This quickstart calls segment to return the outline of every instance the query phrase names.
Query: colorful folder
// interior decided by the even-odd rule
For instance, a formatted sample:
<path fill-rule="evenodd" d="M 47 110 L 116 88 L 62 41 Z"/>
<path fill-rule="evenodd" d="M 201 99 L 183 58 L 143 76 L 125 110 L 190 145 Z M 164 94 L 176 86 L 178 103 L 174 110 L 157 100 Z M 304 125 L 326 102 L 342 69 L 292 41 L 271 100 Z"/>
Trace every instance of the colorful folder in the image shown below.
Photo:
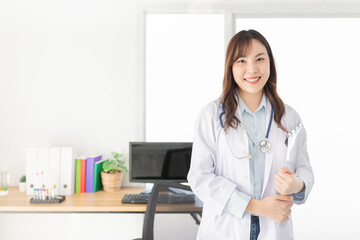
<path fill-rule="evenodd" d="M 86 177 L 85 192 L 94 192 L 94 167 L 95 163 L 101 160 L 102 156 L 100 155 L 91 155 L 93 156 L 88 156 L 86 159 Z"/>
<path fill-rule="evenodd" d="M 94 179 L 93 192 L 96 192 L 102 189 L 103 189 L 103 187 L 101 178 L 101 174 L 103 163 L 107 160 L 105 159 L 100 161 L 99 161 L 94 164 Z"/>
<path fill-rule="evenodd" d="M 86 156 L 84 155 L 81 156 L 76 158 L 75 163 L 76 164 L 75 171 L 76 171 L 75 176 L 75 193 L 80 193 L 85 192 L 86 172 Z"/>

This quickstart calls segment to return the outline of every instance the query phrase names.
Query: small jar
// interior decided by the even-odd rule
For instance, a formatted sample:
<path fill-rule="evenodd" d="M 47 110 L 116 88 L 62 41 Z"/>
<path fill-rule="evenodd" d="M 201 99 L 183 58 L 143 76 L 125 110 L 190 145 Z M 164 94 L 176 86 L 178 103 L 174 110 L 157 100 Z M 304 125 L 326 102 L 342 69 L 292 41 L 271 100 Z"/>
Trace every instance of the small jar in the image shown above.
<path fill-rule="evenodd" d="M 9 175 L 7 171 L 0 171 L 0 195 L 6 195 L 8 193 L 9 179 Z"/>

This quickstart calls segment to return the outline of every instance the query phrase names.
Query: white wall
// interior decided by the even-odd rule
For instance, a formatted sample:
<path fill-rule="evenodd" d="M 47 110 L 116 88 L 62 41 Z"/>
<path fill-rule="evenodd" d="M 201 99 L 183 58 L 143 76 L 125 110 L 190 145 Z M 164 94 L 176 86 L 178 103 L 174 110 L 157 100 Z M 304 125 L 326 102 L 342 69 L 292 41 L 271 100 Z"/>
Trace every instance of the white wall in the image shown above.
<path fill-rule="evenodd" d="M 81 153 L 120 151 L 128 154 L 128 141 L 142 141 L 143 133 L 142 83 L 137 75 L 137 5 L 131 1 L 16 1 L 0 1 L 0 169 L 10 171 L 10 185 L 16 185 L 20 175 L 25 173 L 24 150 L 26 146 L 72 146 Z M 120 239 L 129 239 L 141 236 L 142 214 L 48 214 L 0 214 L 0 239 L 39 239 L 39 230 L 55 239 L 96 239 L 118 235 Z"/>
<path fill-rule="evenodd" d="M 105 1 L 13 1 L 0 4 L 0 121 L 0 169 L 5 169 L 10 172 L 11 185 L 15 185 L 20 175 L 25 173 L 24 150 L 26 146 L 72 146 L 80 153 L 120 151 L 128 153 L 128 141 L 142 140 L 143 132 L 142 84 L 137 74 L 137 25 L 136 4 L 131 2 Z"/>
<path fill-rule="evenodd" d="M 16 185 L 19 177 L 25 173 L 24 150 L 26 146 L 71 146 L 77 149 L 79 153 L 121 151 L 128 155 L 128 141 L 142 141 L 144 131 L 143 86 L 141 75 L 141 62 L 139 58 L 138 19 L 139 1 L 125 1 L 109 0 L 105 1 L 85 0 L 54 1 L 42 0 L 31 1 L 23 0 L 0 1 L 0 169 L 10 171 L 11 185 Z M 18 225 L 40 220 L 42 229 L 51 229 L 51 225 L 66 226 L 76 222 L 78 228 L 72 227 L 69 235 L 59 233 L 59 239 L 75 238 L 77 229 L 85 229 L 87 224 L 95 220 L 102 223 L 103 228 L 110 227 L 112 231 L 102 230 L 102 237 L 110 237 L 114 232 L 125 232 L 124 236 L 135 237 L 142 233 L 137 227 L 141 221 L 141 215 L 133 215 L 126 221 L 126 215 L 122 215 L 117 226 L 115 215 L 99 215 L 93 216 L 72 214 L 68 215 L 42 215 L 30 214 L 25 216 L 14 214 L 1 214 L 0 219 L 0 239 L 16 239 L 14 232 L 18 231 Z M 189 10 L 198 3 L 204 3 L 209 8 L 216 9 L 216 1 L 192 1 L 170 1 L 175 4 L 189 2 Z M 250 1 L 252 6 L 258 7 L 260 11 L 265 11 L 262 3 L 276 3 L 279 8 L 285 1 L 254 1 Z M 179 218 L 173 225 L 190 226 L 191 219 Z M 306 217 L 297 212 L 306 231 L 315 230 L 315 225 L 305 227 Z M 168 233 L 157 226 L 158 238 L 165 238 Z M 328 3 L 325 1 L 300 1 L 292 0 L 293 3 Z M 343 12 L 342 5 L 333 5 L 332 12 Z M 83 238 L 94 239 L 94 235 L 84 233 Z M 152 0 L 142 2 L 147 4 L 156 3 Z M 30 233 L 35 229 L 31 228 L 23 231 Z M 189 232 L 197 231 L 195 225 Z M 339 3 L 344 1 L 338 0 L 328 2 Z M 325 220 L 315 216 L 313 220 Z M 354 9 L 353 13 L 360 12 Z M 314 11 L 308 7 L 309 12 Z"/>

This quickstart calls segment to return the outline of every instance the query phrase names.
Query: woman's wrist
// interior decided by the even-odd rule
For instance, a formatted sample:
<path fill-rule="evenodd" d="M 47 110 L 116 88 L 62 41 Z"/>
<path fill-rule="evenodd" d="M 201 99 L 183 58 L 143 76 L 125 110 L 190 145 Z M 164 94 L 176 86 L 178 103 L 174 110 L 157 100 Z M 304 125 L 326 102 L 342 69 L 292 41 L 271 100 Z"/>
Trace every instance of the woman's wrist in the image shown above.
<path fill-rule="evenodd" d="M 251 214 L 260 215 L 261 210 L 261 206 L 260 201 L 262 200 L 256 200 L 258 199 L 251 198 L 245 211 Z"/>
<path fill-rule="evenodd" d="M 303 181 L 299 178 L 297 176 L 297 191 L 294 193 L 299 193 L 305 190 L 305 185 Z"/>

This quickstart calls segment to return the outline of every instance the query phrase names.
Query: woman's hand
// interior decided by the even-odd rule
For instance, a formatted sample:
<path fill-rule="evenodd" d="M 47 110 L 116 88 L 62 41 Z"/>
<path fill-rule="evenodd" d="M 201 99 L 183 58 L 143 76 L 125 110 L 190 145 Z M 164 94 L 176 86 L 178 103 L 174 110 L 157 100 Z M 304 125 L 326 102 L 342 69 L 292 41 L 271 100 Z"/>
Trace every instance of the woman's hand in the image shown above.
<path fill-rule="evenodd" d="M 277 222 L 284 222 L 289 220 L 289 216 L 291 213 L 291 208 L 293 205 L 293 196 L 271 195 L 261 200 L 251 199 L 246 210 L 246 211 L 250 213 L 255 213 L 253 214 L 264 216 L 273 220 Z"/>
<path fill-rule="evenodd" d="M 294 173 L 287 167 L 283 167 L 285 168 L 281 168 L 279 172 L 275 175 L 274 181 L 275 185 L 275 189 L 282 195 L 289 195 L 293 193 L 297 193 L 303 191 L 304 186 L 304 182 L 300 179 L 296 177 Z"/>

